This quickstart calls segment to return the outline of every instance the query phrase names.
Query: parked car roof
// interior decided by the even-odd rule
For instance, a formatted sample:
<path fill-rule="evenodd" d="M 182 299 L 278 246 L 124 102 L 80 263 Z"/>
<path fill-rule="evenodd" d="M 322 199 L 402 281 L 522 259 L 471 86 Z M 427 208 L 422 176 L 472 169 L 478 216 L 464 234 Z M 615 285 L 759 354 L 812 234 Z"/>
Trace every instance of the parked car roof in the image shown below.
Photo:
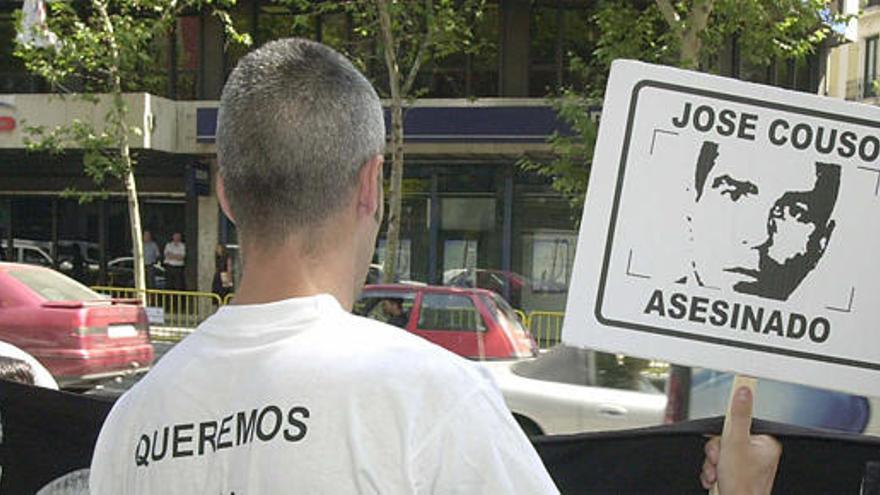
<path fill-rule="evenodd" d="M 480 294 L 491 297 L 493 292 L 485 289 L 461 287 L 441 286 L 420 285 L 404 283 L 396 284 L 382 284 L 366 285 L 363 290 L 365 291 L 382 291 L 380 290 L 392 291 L 417 292 L 415 291 L 444 293 L 459 294 Z"/>

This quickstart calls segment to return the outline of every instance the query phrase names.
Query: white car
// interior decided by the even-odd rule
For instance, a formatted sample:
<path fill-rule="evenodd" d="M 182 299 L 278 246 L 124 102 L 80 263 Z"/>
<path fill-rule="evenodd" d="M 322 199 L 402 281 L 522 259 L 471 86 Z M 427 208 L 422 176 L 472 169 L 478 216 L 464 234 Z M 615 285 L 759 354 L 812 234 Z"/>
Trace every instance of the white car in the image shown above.
<path fill-rule="evenodd" d="M 623 365 L 616 369 L 605 364 L 597 370 L 590 361 L 593 354 L 586 350 L 560 345 L 534 359 L 507 361 L 486 361 L 478 363 L 490 371 L 501 391 L 509 409 L 528 435 L 553 434 L 565 434 L 635 428 L 662 424 L 668 397 L 642 376 L 628 371 Z"/>
<path fill-rule="evenodd" d="M 760 379 L 757 386 L 754 411 L 754 417 L 772 421 L 807 427 L 880 436 L 880 415 L 874 413 L 880 406 L 880 398 L 864 397 L 841 392 L 770 380 Z M 691 419 L 723 415 L 726 410 L 733 378 L 733 374 L 705 369 L 695 369 L 692 376 L 689 415 Z"/>

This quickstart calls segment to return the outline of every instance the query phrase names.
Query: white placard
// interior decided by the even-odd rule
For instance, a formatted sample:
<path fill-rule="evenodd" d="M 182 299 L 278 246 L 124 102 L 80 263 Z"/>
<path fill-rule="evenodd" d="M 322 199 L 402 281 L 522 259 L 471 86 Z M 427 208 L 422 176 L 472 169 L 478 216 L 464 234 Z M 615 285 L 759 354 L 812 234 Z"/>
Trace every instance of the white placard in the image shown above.
<path fill-rule="evenodd" d="M 151 307 L 147 306 L 145 310 L 148 320 L 151 325 L 162 325 L 165 323 L 164 312 L 164 308 L 160 307 Z"/>
<path fill-rule="evenodd" d="M 880 108 L 691 72 L 628 61 L 614 62 L 608 86 L 578 245 L 563 334 L 568 344 L 871 395 L 880 395 L 880 162 Z"/>

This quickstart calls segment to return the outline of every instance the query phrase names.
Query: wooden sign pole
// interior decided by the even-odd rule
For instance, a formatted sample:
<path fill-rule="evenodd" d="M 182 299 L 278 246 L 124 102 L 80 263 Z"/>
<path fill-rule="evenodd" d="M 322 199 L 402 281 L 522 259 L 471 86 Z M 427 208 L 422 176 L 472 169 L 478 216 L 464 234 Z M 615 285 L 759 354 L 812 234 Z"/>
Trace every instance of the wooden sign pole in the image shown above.
<path fill-rule="evenodd" d="M 729 435 L 730 424 L 729 419 L 731 415 L 731 409 L 736 391 L 743 387 L 749 388 L 752 393 L 753 401 L 753 405 L 756 398 L 756 390 L 757 382 L 755 378 L 748 377 L 737 374 L 734 378 L 730 394 L 726 413 L 724 423 L 721 440 L 722 446 Z M 709 492 L 712 495 L 720 495 L 717 482 L 716 483 Z M 749 422 L 751 425 L 751 418 L 749 418 Z"/>

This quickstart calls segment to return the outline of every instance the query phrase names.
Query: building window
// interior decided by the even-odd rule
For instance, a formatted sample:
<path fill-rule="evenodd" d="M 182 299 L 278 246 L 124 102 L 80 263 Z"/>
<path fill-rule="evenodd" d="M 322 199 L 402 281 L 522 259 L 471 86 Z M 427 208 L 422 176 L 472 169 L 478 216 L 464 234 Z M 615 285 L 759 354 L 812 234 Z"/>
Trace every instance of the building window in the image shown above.
<path fill-rule="evenodd" d="M 864 97 L 871 97 L 876 95 L 874 84 L 877 78 L 877 59 L 878 35 L 865 39 L 865 44 L 866 48 L 865 53 L 864 84 Z"/>
<path fill-rule="evenodd" d="M 481 17 L 471 20 L 475 41 L 480 48 L 471 53 L 461 50 L 425 64 L 422 70 L 423 76 L 418 79 L 414 89 L 426 88 L 426 96 L 436 98 L 452 98 L 498 96 L 498 78 L 499 56 L 498 46 L 499 32 L 499 13 L 497 5 L 486 5 Z"/>
<path fill-rule="evenodd" d="M 560 88 L 567 86 L 579 86 L 583 75 L 571 70 L 571 59 L 576 56 L 587 61 L 596 48 L 593 36 L 594 10 L 585 4 L 568 5 L 561 2 L 537 2 L 532 8 L 532 14 L 530 26 L 530 38 L 529 95 L 535 97 L 541 97 L 558 92 Z"/>

